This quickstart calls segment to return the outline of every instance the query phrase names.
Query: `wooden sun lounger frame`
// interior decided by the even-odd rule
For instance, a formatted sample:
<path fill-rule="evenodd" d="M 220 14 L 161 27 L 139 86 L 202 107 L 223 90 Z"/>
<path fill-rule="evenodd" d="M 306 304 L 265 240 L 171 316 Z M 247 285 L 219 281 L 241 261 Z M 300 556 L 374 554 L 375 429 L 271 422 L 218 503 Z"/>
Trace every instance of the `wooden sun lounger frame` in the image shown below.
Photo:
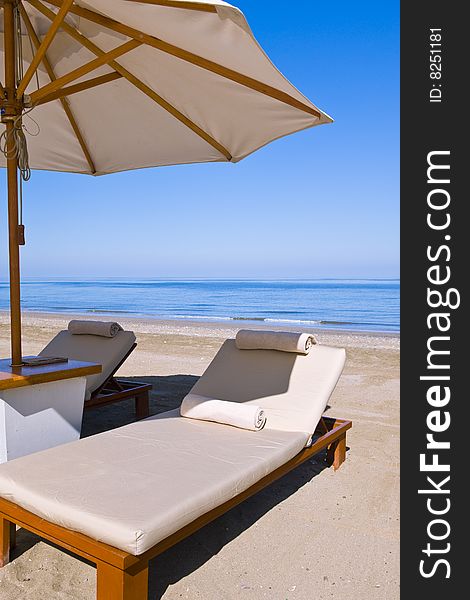
<path fill-rule="evenodd" d="M 121 401 L 126 399 L 135 398 L 135 410 L 136 420 L 140 420 L 146 418 L 150 415 L 149 408 L 149 394 L 153 385 L 140 382 L 130 381 L 115 377 L 115 374 L 124 363 L 137 346 L 137 343 L 134 343 L 122 360 L 118 363 L 109 378 L 96 390 L 92 393 L 91 398 L 85 401 L 84 408 L 87 410 Z"/>
<path fill-rule="evenodd" d="M 37 535 L 94 563 L 97 568 L 97 600 L 148 600 L 148 565 L 149 561 L 239 504 L 323 450 L 327 450 L 327 464 L 337 470 L 346 459 L 346 433 L 352 426 L 352 421 L 323 417 L 317 428 L 318 437 L 311 446 L 240 494 L 212 510 L 160 542 L 140 556 L 135 556 L 84 535 L 51 523 L 7 500 L 0 498 L 0 568 L 8 564 L 10 557 L 10 548 L 14 547 L 17 525 Z"/>

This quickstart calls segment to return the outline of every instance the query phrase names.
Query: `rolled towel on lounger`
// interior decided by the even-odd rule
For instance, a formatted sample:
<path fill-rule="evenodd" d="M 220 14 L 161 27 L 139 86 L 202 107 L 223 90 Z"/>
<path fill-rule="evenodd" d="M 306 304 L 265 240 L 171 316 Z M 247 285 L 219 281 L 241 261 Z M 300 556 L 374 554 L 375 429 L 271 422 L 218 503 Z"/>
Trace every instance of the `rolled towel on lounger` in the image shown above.
<path fill-rule="evenodd" d="M 214 399 L 190 393 L 184 399 L 180 408 L 180 412 L 181 416 L 193 419 L 215 422 L 253 431 L 259 431 L 265 426 L 266 420 L 265 412 L 258 406 Z"/>
<path fill-rule="evenodd" d="M 236 336 L 236 345 L 239 350 L 274 350 L 302 354 L 308 354 L 313 345 L 317 343 L 315 338 L 312 334 L 304 333 L 286 332 L 276 331 L 240 330 Z"/>
<path fill-rule="evenodd" d="M 71 334 L 78 335 L 93 335 L 112 338 L 124 329 L 116 322 L 109 322 L 89 320 L 72 320 L 68 325 L 68 330 Z"/>

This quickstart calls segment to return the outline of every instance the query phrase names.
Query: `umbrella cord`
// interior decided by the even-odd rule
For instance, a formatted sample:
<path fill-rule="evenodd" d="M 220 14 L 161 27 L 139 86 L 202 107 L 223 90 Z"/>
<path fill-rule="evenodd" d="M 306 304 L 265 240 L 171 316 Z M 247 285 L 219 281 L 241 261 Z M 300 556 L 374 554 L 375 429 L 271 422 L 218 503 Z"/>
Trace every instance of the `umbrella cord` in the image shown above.
<path fill-rule="evenodd" d="M 19 178 L 18 195 L 18 215 L 19 219 L 18 230 L 18 241 L 19 245 L 25 245 L 25 240 L 23 218 L 23 182 L 30 180 L 31 174 L 26 137 L 24 131 L 28 131 L 22 123 L 22 114 L 14 120 L 14 126 L 8 134 L 6 129 L 0 134 L 0 150 L 7 160 L 16 157 L 18 161 Z M 10 146 L 10 139 L 13 142 Z"/>
<path fill-rule="evenodd" d="M 28 117 L 37 125 L 37 132 L 33 133 L 27 129 L 25 125 L 23 125 L 22 120 L 32 109 L 32 108 L 17 117 L 13 122 L 14 125 L 9 134 L 5 128 L 0 137 L 0 151 L 7 159 L 18 158 L 18 167 L 22 181 L 28 181 L 31 176 L 31 170 L 29 164 L 29 157 L 26 137 L 25 132 L 34 137 L 38 135 L 40 130 L 37 122 L 30 116 Z M 11 141 L 13 142 L 9 150 L 9 146 Z"/>
<path fill-rule="evenodd" d="M 18 204 L 19 222 L 17 230 L 17 237 L 19 245 L 25 245 L 25 228 L 23 222 L 23 180 L 20 176 L 19 189 L 19 202 Z"/>

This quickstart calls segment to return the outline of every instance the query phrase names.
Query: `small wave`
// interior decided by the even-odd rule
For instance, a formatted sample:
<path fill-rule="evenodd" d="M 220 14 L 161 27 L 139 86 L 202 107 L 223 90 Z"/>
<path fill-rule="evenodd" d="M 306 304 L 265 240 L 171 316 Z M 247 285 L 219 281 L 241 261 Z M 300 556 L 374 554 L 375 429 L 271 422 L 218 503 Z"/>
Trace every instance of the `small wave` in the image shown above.
<path fill-rule="evenodd" d="M 266 322 L 277 323 L 292 323 L 297 324 L 314 325 L 318 325 L 322 324 L 322 321 L 317 320 L 287 319 L 280 319 L 269 318 L 265 319 Z"/>
<path fill-rule="evenodd" d="M 137 314 L 133 311 L 123 310 L 116 310 L 96 309 L 86 309 L 85 311 L 86 313 L 107 314 L 111 314 L 109 315 L 116 314 Z"/>
<path fill-rule="evenodd" d="M 230 320 L 237 321 L 248 321 L 263 322 L 267 321 L 267 319 L 259 317 L 244 317 L 239 316 L 235 317 L 231 317 Z"/>
<path fill-rule="evenodd" d="M 339 326 L 347 325 L 351 325 L 357 327 L 365 326 L 393 328 L 395 325 L 390 323 L 376 322 L 369 322 L 365 321 L 361 322 L 339 321 L 322 320 L 322 321 L 318 322 L 323 325 L 341 325 Z"/>

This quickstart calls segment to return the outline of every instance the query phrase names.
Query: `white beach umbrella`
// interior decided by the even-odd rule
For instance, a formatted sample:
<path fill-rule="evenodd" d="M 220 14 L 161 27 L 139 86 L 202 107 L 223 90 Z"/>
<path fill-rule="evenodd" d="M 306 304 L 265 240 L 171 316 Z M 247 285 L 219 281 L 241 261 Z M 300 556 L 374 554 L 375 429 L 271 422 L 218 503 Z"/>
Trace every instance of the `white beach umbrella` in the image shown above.
<path fill-rule="evenodd" d="M 144 0 L 0 0 L 1 64 L 0 71 L 3 144 L 0 166 L 7 166 L 9 190 L 10 271 L 13 364 L 21 363 L 21 340 L 19 278 L 17 170 L 27 177 L 31 168 L 98 175 L 139 168 L 190 163 L 227 161 L 236 162 L 275 139 L 332 120 L 299 92 L 274 66 L 256 41 L 242 13 L 223 1 Z"/>

